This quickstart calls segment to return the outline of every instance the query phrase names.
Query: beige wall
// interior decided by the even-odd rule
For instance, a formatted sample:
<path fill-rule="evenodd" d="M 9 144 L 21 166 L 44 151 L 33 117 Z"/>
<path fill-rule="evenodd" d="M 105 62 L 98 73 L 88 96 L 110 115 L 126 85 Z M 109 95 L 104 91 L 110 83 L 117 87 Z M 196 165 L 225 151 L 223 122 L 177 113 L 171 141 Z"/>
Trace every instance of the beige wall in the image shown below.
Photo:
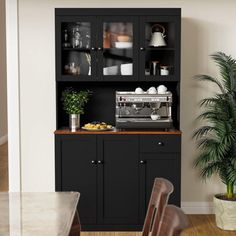
<path fill-rule="evenodd" d="M 0 52 L 0 143 L 1 143 L 6 140 L 7 130 L 7 89 L 6 70 L 6 41 L 5 36 L 6 38 L 5 23 L 5 2 L 6 1 L 2 0 L 0 2 Z"/>
<path fill-rule="evenodd" d="M 236 1 L 223 1 L 219 0 L 211 1 L 200 0 L 196 1 L 161 0 L 131 1 L 124 0 L 114 1 L 103 0 L 99 1 L 95 0 L 86 1 L 78 0 L 50 0 L 20 0 L 19 9 L 20 31 L 20 69 L 21 117 L 22 185 L 23 191 L 54 191 L 54 139 L 53 132 L 55 128 L 55 60 L 54 27 L 54 7 L 133 7 L 135 1 L 135 7 L 182 7 L 182 55 L 181 68 L 182 72 L 181 95 L 181 128 L 183 132 L 182 151 L 182 202 L 202 202 L 209 201 L 213 193 L 221 191 L 222 187 L 216 179 L 206 184 L 199 179 L 196 171 L 191 167 L 196 151 L 191 136 L 196 126 L 194 119 L 198 113 L 197 101 L 210 93 L 215 88 L 196 85 L 192 79 L 193 75 L 201 73 L 217 74 L 213 63 L 209 59 L 208 55 L 216 51 L 223 51 L 236 57 L 236 29 L 235 25 L 236 19 Z"/>

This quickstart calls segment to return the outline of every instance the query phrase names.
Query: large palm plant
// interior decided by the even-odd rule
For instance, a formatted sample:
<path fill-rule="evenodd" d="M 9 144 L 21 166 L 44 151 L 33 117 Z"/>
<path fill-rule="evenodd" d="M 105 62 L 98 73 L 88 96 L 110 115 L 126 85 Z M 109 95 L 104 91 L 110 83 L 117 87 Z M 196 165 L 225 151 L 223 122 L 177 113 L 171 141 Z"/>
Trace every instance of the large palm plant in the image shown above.
<path fill-rule="evenodd" d="M 234 197 L 234 186 L 236 183 L 236 60 L 229 56 L 219 51 L 211 56 L 218 66 L 219 66 L 221 78 L 220 80 L 207 75 L 199 75 L 195 76 L 196 79 L 202 81 L 208 81 L 217 85 L 219 90 L 214 96 L 207 98 L 201 100 L 200 105 L 204 110 L 197 119 L 201 119 L 205 124 L 196 130 L 193 137 L 196 138 L 200 152 L 195 161 L 195 166 L 199 167 L 201 171 L 201 176 L 205 179 L 210 177 L 214 174 L 218 174 L 223 183 L 227 186 L 227 198 L 230 199 Z"/>

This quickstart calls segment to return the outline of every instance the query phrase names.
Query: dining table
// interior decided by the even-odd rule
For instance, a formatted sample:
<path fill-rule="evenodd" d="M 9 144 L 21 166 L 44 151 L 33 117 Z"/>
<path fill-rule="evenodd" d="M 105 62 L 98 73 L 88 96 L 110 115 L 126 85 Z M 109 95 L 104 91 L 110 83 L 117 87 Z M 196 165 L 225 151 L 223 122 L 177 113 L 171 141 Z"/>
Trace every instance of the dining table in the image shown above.
<path fill-rule="evenodd" d="M 3 236 L 79 236 L 81 228 L 77 206 L 79 201 L 80 195 L 78 192 L 10 192 L 0 192 L 0 235 Z"/>

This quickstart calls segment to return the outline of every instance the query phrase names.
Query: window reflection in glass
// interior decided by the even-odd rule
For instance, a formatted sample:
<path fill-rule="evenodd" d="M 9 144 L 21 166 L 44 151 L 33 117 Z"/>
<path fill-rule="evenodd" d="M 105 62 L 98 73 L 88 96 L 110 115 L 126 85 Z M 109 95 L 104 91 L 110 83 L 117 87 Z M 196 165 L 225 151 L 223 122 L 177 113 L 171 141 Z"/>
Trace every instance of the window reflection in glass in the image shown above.
<path fill-rule="evenodd" d="M 133 75 L 133 24 L 129 22 L 105 22 L 103 25 L 103 49 L 104 47 L 103 54 L 103 75 L 120 75 L 124 76 Z"/>

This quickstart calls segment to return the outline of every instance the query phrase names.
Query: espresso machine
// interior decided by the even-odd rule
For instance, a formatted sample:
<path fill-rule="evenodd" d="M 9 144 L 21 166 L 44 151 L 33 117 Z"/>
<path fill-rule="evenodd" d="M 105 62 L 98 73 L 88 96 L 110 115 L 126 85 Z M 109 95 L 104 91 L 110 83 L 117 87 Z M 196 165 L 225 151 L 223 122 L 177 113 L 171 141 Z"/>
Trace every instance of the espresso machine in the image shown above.
<path fill-rule="evenodd" d="M 172 107 L 172 93 L 168 91 L 162 94 L 157 94 L 159 93 L 152 94 L 145 92 L 138 94 L 134 92 L 126 91 L 116 91 L 116 128 L 125 129 L 130 129 L 135 128 L 140 129 L 145 128 L 149 129 L 168 128 L 172 128 L 173 124 L 171 111 Z"/>

